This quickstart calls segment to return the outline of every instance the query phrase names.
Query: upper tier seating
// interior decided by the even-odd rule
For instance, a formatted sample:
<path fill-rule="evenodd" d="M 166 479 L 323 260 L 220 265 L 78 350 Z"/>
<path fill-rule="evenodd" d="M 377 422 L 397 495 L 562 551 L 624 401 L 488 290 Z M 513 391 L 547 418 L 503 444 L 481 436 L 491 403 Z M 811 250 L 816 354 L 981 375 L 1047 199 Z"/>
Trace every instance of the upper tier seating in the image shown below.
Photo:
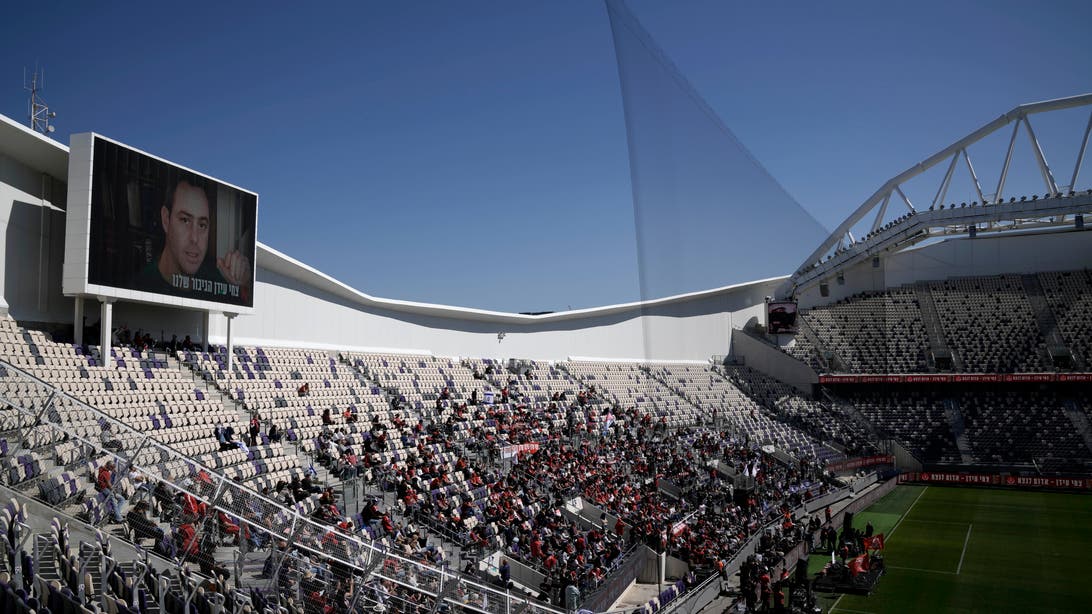
<path fill-rule="evenodd" d="M 888 373 L 925 371 L 926 336 L 919 307 L 913 291 L 904 287 L 882 293 L 861 295 L 826 307 L 813 309 L 802 313 L 812 328 L 842 362 L 849 372 Z"/>
<path fill-rule="evenodd" d="M 1043 273 L 1038 275 L 1046 299 L 1055 317 L 1058 329 L 1063 341 L 1073 354 L 1076 362 L 1085 369 L 1092 369 L 1092 275 L 1087 269 L 1082 271 Z"/>
<path fill-rule="evenodd" d="M 953 351 L 956 370 L 971 373 L 1044 372 L 1053 368 L 1025 282 L 1032 283 L 1018 275 L 953 278 L 925 285 L 935 307 L 939 341 Z M 877 293 L 861 294 L 833 304 L 801 311 L 801 316 L 840 362 L 840 368 L 851 373 L 904 373 L 929 371 L 928 356 L 929 340 L 914 287 L 904 286 Z M 1040 273 L 1037 277 L 1046 301 L 1044 321 L 1055 321 L 1060 338 L 1073 354 L 1077 368 L 1092 368 L 1092 280 L 1087 271 Z M 802 332 L 785 352 L 823 371 L 817 351 Z"/>
<path fill-rule="evenodd" d="M 1019 276 L 960 278 L 931 283 L 930 287 L 948 344 L 962 361 L 964 372 L 1000 373 L 1045 371 L 1048 366 L 1043 360 L 1045 346 Z"/>
<path fill-rule="evenodd" d="M 219 444 L 210 436 L 216 424 L 234 425 L 237 431 L 241 428 L 237 412 L 225 409 L 221 398 L 209 396 L 195 381 L 189 371 L 169 366 L 165 358 L 126 347 L 113 348 L 111 365 L 106 367 L 98 353 L 84 353 L 79 347 L 54 342 L 45 333 L 20 328 L 10 319 L 0 318 L 0 356 L 16 366 L 137 429 L 150 431 L 156 439 L 175 446 L 181 451 L 193 455 L 215 451 Z M 99 429 L 95 421 L 81 422 L 79 410 L 71 407 L 69 419 L 75 429 Z"/>

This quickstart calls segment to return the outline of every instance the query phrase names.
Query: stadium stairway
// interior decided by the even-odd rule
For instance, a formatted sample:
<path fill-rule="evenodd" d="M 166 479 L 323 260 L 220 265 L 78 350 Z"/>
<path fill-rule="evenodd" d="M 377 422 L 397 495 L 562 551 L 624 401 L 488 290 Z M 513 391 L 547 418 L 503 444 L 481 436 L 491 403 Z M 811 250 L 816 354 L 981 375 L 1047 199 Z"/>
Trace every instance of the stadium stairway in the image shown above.
<path fill-rule="evenodd" d="M 951 351 L 945 339 L 936 305 L 927 282 L 919 282 L 914 285 L 914 292 L 918 302 L 923 324 L 927 334 L 929 350 L 932 356 L 928 357 L 928 364 L 936 369 L 934 357 L 940 355 L 950 355 L 955 371 L 962 371 L 962 362 L 956 352 Z"/>
<path fill-rule="evenodd" d="M 120 591 L 122 584 L 132 591 L 133 607 L 140 601 L 140 610 L 145 614 L 159 614 L 167 610 L 164 603 L 168 591 L 175 594 L 180 600 L 191 599 L 198 593 L 198 586 L 208 580 L 129 540 L 125 534 L 113 535 L 55 508 L 46 505 L 9 486 L 0 485 L 0 497 L 4 502 L 4 517 L 14 520 L 8 534 L 30 558 L 34 585 L 39 593 L 47 593 L 46 585 L 54 584 L 69 588 L 80 603 L 82 612 L 116 612 L 122 600 Z M 164 591 L 160 591 L 160 598 L 146 591 L 147 586 L 140 581 L 149 572 L 154 573 Z M 223 612 L 224 601 L 217 597 L 201 607 L 208 606 L 207 612 Z M 233 591 L 232 598 L 240 605 L 249 604 L 248 595 Z"/>
<path fill-rule="evenodd" d="M 1052 354 L 1063 353 L 1067 355 L 1072 355 L 1064 340 L 1059 333 L 1057 320 L 1045 297 L 1044 290 L 1038 276 L 1032 274 L 1021 276 L 1024 289 L 1033 312 L 1035 321 L 1041 336 L 1045 342 L 1045 347 L 1041 348 L 1040 355 L 1045 364 L 1052 364 Z"/>
<path fill-rule="evenodd" d="M 389 514 L 392 520 L 405 526 L 421 524 L 405 513 L 398 505 L 395 491 L 385 489 L 378 483 L 370 483 L 362 476 L 348 482 L 344 482 L 320 465 L 314 465 L 319 479 L 326 479 L 332 483 L 336 480 L 341 487 L 342 499 L 347 510 L 358 513 L 364 508 L 365 504 L 373 500 L 380 504 L 380 509 Z M 331 350 L 330 357 L 348 367 L 358 383 L 368 388 L 377 388 L 383 391 L 383 398 L 393 407 L 398 389 L 385 384 L 368 373 L 366 369 L 356 365 L 348 355 Z M 442 551 L 446 561 L 458 562 L 464 559 L 463 549 L 452 536 L 445 536 L 433 528 L 426 528 L 429 544 L 438 548 Z M 420 416 L 416 411 L 406 409 L 412 414 Z M 421 416 L 427 424 L 432 421 Z"/>
<path fill-rule="evenodd" d="M 821 393 L 827 402 L 830 404 L 832 411 L 836 412 L 846 422 L 855 424 L 865 431 L 870 436 L 873 441 L 879 441 L 885 438 L 883 434 L 876 427 L 855 405 L 834 395 L 828 388 L 822 388 Z"/>
<path fill-rule="evenodd" d="M 195 386 L 201 389 L 206 398 L 219 398 L 222 402 L 224 411 L 238 416 L 238 425 L 248 425 L 251 418 L 251 413 L 242 402 L 235 399 L 224 391 L 219 385 L 211 381 L 191 364 L 179 360 L 172 354 L 167 353 L 167 362 L 169 366 L 187 373 L 192 377 Z M 336 489 L 341 486 L 341 480 L 320 464 L 315 464 L 313 456 L 303 449 L 302 442 L 284 440 L 285 449 L 291 448 L 292 452 L 297 458 L 299 467 L 315 471 L 315 481 L 324 486 L 331 486 Z M 246 439 L 246 433 L 239 433 L 240 438 Z M 263 423 L 262 429 L 265 430 L 269 427 Z M 331 357 L 337 358 L 336 353 L 331 353 Z"/>
<path fill-rule="evenodd" d="M 1082 438 L 1087 448 L 1092 452 L 1092 425 L 1090 425 L 1088 417 L 1078 406 L 1074 400 L 1068 399 L 1063 402 L 1063 410 L 1065 414 L 1074 426 L 1077 432 Z"/>
<path fill-rule="evenodd" d="M 949 422 L 951 430 L 961 457 L 961 461 L 965 464 L 972 464 L 974 461 L 973 449 L 966 434 L 964 419 L 957 400 L 952 398 L 944 400 L 944 410 Z"/>
<path fill-rule="evenodd" d="M 827 372 L 835 372 L 846 371 L 845 364 L 838 356 L 835 351 L 826 344 L 819 336 L 805 316 L 806 312 L 801 312 L 798 322 L 800 323 L 799 330 L 815 350 L 820 366 Z"/>
<path fill-rule="evenodd" d="M 189 374 L 196 388 L 202 391 L 205 398 L 217 398 L 221 400 L 225 411 L 238 413 L 242 424 L 247 424 L 249 417 L 243 418 L 245 411 L 241 403 L 224 394 L 219 387 L 213 384 L 200 373 L 195 370 L 192 366 L 179 361 L 173 353 L 165 352 L 164 357 L 168 366 L 173 369 Z"/>
<path fill-rule="evenodd" d="M 684 390 L 677 385 L 672 383 L 646 365 L 643 365 L 640 370 L 647 376 L 657 381 L 669 390 L 692 405 L 698 412 L 701 417 L 702 423 L 711 422 L 712 418 L 698 401 L 689 397 Z M 726 379 L 721 374 L 717 373 L 721 378 Z M 714 370 L 710 372 L 716 373 Z"/>

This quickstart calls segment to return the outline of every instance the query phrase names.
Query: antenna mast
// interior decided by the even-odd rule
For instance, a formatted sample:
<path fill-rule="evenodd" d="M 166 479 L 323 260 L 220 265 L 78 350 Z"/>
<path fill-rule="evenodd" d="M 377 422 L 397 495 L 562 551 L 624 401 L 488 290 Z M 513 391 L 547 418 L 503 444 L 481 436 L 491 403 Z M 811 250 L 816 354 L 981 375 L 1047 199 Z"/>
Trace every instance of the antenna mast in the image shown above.
<path fill-rule="evenodd" d="M 34 130 L 49 135 L 55 131 L 55 127 L 50 124 L 50 120 L 56 117 L 56 113 L 49 110 L 48 106 L 39 95 L 44 86 L 44 68 L 39 75 L 39 70 L 36 65 L 29 88 L 26 84 L 25 69 L 24 70 L 24 89 L 30 92 L 29 109 L 29 126 Z"/>

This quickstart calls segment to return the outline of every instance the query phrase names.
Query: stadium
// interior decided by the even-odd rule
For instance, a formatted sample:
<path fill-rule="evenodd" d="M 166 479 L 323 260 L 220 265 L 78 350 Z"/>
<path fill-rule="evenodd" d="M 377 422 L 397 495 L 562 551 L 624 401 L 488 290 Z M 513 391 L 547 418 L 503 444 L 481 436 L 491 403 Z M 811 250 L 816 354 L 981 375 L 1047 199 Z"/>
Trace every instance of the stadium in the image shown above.
<path fill-rule="evenodd" d="M 84 131 L 58 143 L 32 101 L 30 123 L 0 115 L 0 314 L 0 601 L 5 612 L 402 613 L 728 612 L 1084 611 L 1092 590 L 1082 579 L 1092 544 L 1092 262 L 1092 183 L 1082 166 L 1092 130 L 1092 93 L 1041 101 L 983 102 L 983 120 L 927 152 L 908 152 L 904 171 L 883 182 L 831 232 L 814 233 L 805 213 L 727 129 L 622 2 L 607 2 L 625 104 L 641 261 L 640 301 L 532 314 L 375 297 L 259 240 L 259 194 L 107 135 Z M 655 235 L 672 216 L 706 218 L 706 208 L 663 209 L 666 192 L 692 202 L 723 197 L 727 185 L 740 202 L 722 256 L 748 263 L 746 281 L 670 293 L 681 247 Z M 668 175 L 662 155 L 687 135 L 717 164 Z M 782 224 L 775 250 L 758 238 L 757 210 Z M 1077 145 L 1059 156 L 1039 137 L 1052 128 Z"/>

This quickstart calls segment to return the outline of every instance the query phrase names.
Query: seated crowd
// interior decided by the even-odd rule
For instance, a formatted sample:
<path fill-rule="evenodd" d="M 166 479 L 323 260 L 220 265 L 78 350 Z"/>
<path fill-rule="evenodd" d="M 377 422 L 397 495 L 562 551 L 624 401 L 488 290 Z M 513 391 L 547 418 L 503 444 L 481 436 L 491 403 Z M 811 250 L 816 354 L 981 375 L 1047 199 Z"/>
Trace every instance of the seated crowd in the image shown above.
<path fill-rule="evenodd" d="M 335 607 L 360 579 L 334 561 L 360 566 L 354 544 L 374 542 L 410 561 L 441 566 L 448 554 L 428 538 L 437 536 L 469 548 L 496 549 L 544 573 L 546 585 L 527 588 L 555 601 L 565 585 L 590 591 L 640 542 L 667 549 L 702 567 L 728 557 L 756 528 L 825 488 L 814 451 L 821 447 L 799 432 L 801 464 L 788 466 L 757 449 L 776 440 L 762 430 L 750 430 L 723 407 L 721 429 L 711 428 L 714 411 L 669 386 L 661 375 L 632 365 L 548 365 L 525 361 L 515 371 L 487 361 L 413 360 L 337 357 L 310 351 L 237 348 L 236 364 L 229 375 L 222 349 L 207 353 L 179 350 L 179 358 L 208 379 L 209 386 L 196 386 L 152 351 L 119 346 L 109 364 L 93 353 L 8 325 L 18 338 L 5 355 L 18 367 L 32 368 L 91 403 L 88 408 L 63 397 L 54 400 L 55 421 L 28 431 L 38 438 L 27 454 L 11 458 L 10 471 L 18 483 L 37 484 L 41 500 L 124 537 L 226 588 L 241 580 L 232 572 L 230 550 L 265 552 L 263 570 L 304 608 L 321 602 Z M 388 508 L 375 499 L 353 514 L 283 442 L 293 442 L 345 480 L 360 478 L 393 491 L 397 502 Z M 733 485 L 708 469 L 713 459 L 751 475 L 758 488 L 738 506 L 732 498 Z M 567 499 L 577 494 L 613 518 L 589 525 L 563 513 Z M 366 589 L 375 600 L 415 598 L 381 585 L 372 577 Z M 33 400 L 3 418 L 24 426 L 47 395 Z M 283 539 L 296 513 L 308 520 L 293 542 Z M 659 529 L 689 515 L 686 528 L 664 538 Z M 671 497 L 658 487 L 667 477 L 680 492 Z M 713 526 L 735 526 L 731 535 L 717 534 Z M 218 396 L 221 392 L 237 404 L 236 412 Z M 680 448 L 669 432 L 689 438 Z"/>

